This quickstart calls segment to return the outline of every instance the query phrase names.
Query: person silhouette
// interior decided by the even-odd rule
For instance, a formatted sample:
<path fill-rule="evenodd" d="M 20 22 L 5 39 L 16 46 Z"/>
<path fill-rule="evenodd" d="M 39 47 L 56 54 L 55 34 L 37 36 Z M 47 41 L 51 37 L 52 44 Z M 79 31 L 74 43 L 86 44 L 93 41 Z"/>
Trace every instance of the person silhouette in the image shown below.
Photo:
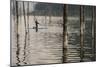
<path fill-rule="evenodd" d="M 36 32 L 38 32 L 38 24 L 39 24 L 37 20 L 35 22 L 36 28 Z"/>

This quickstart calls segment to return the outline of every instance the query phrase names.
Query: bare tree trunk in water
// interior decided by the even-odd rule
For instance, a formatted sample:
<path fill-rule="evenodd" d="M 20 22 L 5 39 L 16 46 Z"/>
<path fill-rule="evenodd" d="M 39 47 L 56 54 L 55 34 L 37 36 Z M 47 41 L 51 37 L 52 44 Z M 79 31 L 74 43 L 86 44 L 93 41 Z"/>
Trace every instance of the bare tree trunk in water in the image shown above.
<path fill-rule="evenodd" d="M 26 48 L 27 36 L 27 30 L 26 25 L 27 25 L 26 21 L 25 12 L 25 6 L 23 1 L 23 14 L 24 18 L 25 30 L 25 38 L 24 51 L 24 57 L 23 61 L 26 65 L 27 63 L 25 62 L 26 54 Z"/>
<path fill-rule="evenodd" d="M 17 61 L 19 61 L 15 64 L 20 65 L 19 62 L 20 64 L 20 60 L 19 56 L 20 52 L 18 51 L 20 51 L 19 40 L 19 32 L 18 34 L 19 29 L 18 28 L 19 25 L 18 16 L 19 18 L 18 14 L 19 10 L 18 12 L 18 2 L 16 1 L 15 0 L 16 4 L 15 2 L 16 8 L 15 7 L 16 11 L 16 15 L 15 13 L 16 17 L 16 25 L 17 37 L 17 49 L 16 53 Z"/>
<path fill-rule="evenodd" d="M 80 62 L 83 62 L 84 53 L 83 49 L 84 43 L 84 35 L 83 37 L 84 29 L 84 7 L 82 6 L 80 6 L 80 58 L 81 58 Z"/>
<path fill-rule="evenodd" d="M 64 3 L 63 12 L 63 58 L 61 59 L 63 59 L 62 63 L 66 63 L 67 61 L 67 53 L 66 55 L 67 51 L 67 43 L 68 45 L 67 36 L 68 36 L 67 29 L 67 7 L 69 7 L 65 4 Z"/>
<path fill-rule="evenodd" d="M 96 59 L 95 60 L 96 56 L 95 53 L 96 55 L 96 41 L 95 43 L 96 38 L 95 40 L 96 34 L 96 15 L 95 17 L 96 13 L 95 15 L 96 11 L 95 13 L 96 7 L 93 7 L 92 10 L 92 58 L 91 58 L 94 62 Z"/>
<path fill-rule="evenodd" d="M 28 35 L 28 47 L 30 44 L 30 38 L 29 27 L 29 1 L 27 4 L 27 23 Z M 28 52 L 29 54 L 29 51 Z"/>

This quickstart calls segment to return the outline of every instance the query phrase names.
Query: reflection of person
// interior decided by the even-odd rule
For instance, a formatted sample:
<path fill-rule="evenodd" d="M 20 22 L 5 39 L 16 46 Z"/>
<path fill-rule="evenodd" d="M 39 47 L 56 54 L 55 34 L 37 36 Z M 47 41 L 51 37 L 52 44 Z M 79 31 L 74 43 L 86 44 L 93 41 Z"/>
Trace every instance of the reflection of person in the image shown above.
<path fill-rule="evenodd" d="M 38 24 L 39 24 L 37 20 L 35 21 L 36 29 L 36 33 L 38 30 Z"/>

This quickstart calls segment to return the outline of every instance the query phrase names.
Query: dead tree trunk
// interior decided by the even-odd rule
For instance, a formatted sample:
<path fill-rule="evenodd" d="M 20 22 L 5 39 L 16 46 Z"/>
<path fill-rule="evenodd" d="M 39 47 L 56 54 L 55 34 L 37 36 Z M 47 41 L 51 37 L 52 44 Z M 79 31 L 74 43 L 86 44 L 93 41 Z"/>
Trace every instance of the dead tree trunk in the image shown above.
<path fill-rule="evenodd" d="M 28 1 L 27 13 L 27 22 L 28 34 L 28 46 L 30 41 L 29 36 L 30 38 L 29 29 L 29 13 L 28 15 L 29 11 L 29 3 Z"/>
<path fill-rule="evenodd" d="M 24 18 L 25 30 L 25 38 L 24 51 L 24 57 L 23 61 L 26 65 L 27 63 L 25 62 L 26 54 L 26 47 L 27 35 L 27 30 L 26 25 L 27 25 L 26 21 L 25 12 L 25 6 L 23 1 L 23 14 Z"/>
<path fill-rule="evenodd" d="M 96 38 L 96 13 L 95 15 L 96 11 L 95 13 L 96 7 L 93 7 L 92 12 L 92 60 L 95 61 L 96 59 L 95 60 L 96 56 L 95 53 L 96 55 L 96 40 L 95 42 Z"/>
<path fill-rule="evenodd" d="M 15 6 L 16 4 L 15 10 L 16 8 L 16 15 L 15 13 L 16 17 L 16 25 L 17 37 L 17 49 L 16 53 L 17 61 L 19 61 L 15 64 L 20 65 L 19 62 L 20 64 L 20 58 L 19 57 L 20 51 L 19 38 L 19 32 L 18 34 L 19 29 L 18 28 L 19 25 L 18 16 L 19 18 L 18 14 L 19 10 L 18 12 L 18 2 L 16 0 Z"/>
<path fill-rule="evenodd" d="M 84 29 L 84 7 L 82 6 L 80 6 L 80 58 L 81 58 L 80 62 L 84 61 L 83 60 L 84 54 L 83 48 L 84 44 L 84 35 L 83 37 Z"/>
<path fill-rule="evenodd" d="M 67 51 L 67 43 L 68 45 L 67 40 L 67 34 L 68 36 L 67 29 L 67 7 L 69 7 L 65 4 L 64 3 L 63 12 L 63 58 L 61 59 L 63 59 L 62 63 L 66 63 L 67 59 L 67 53 L 66 55 Z"/>

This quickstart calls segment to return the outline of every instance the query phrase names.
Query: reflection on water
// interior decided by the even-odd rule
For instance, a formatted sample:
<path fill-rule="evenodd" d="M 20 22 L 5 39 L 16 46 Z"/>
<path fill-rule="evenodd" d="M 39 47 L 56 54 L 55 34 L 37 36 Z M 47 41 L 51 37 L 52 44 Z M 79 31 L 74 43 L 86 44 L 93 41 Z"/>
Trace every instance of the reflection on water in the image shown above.
<path fill-rule="evenodd" d="M 61 21 L 62 17 L 57 17 L 59 18 L 54 17 L 56 21 L 50 23 L 52 24 L 49 24 L 49 22 L 50 18 L 48 16 L 46 19 L 46 24 L 42 22 L 40 21 L 42 17 L 43 19 L 46 17 L 42 16 L 41 17 L 37 16 L 38 20 L 38 21 L 42 26 L 39 25 L 40 28 L 44 27 L 44 28 L 44 29 L 39 29 L 37 33 L 35 30 L 36 29 L 29 29 L 29 31 L 28 35 L 30 35 L 29 38 L 29 40 L 27 39 L 28 44 L 27 42 L 26 48 L 24 48 L 25 46 L 24 47 L 25 32 L 24 28 L 25 27 L 21 27 L 24 26 L 25 25 L 20 25 L 22 30 L 19 31 L 20 35 L 19 33 L 19 46 L 15 47 L 14 48 L 13 50 L 17 49 L 16 50 L 18 51 L 13 51 L 14 56 L 16 56 L 16 58 L 17 59 L 13 60 L 17 65 L 34 64 L 40 64 L 57 63 L 62 63 L 62 59 L 63 53 L 62 55 L 63 48 L 62 50 L 63 44 L 62 46 L 63 42 L 63 26 L 59 26 L 59 21 L 60 19 Z M 67 55 L 67 62 L 80 62 L 81 58 L 80 57 L 80 25 L 79 23 L 75 23 L 75 20 L 71 21 L 69 19 L 68 26 L 68 38 Z M 90 42 L 86 44 L 89 46 L 83 47 L 85 48 L 84 55 L 84 56 L 87 55 L 88 57 L 91 56 L 91 44 L 90 46 L 88 44 L 92 43 Z M 35 18 L 32 16 L 30 16 L 30 21 L 29 28 L 32 28 L 32 26 L 35 26 L 34 20 L 31 20 L 31 18 Z M 84 61 L 91 61 L 91 58 L 84 58 Z M 53 25 L 54 22 L 58 23 L 58 24 Z M 79 22 L 77 19 L 76 22 Z M 21 22 L 22 24 L 25 22 Z M 47 27 L 46 30 L 45 27 Z M 23 53 L 25 52 L 26 54 Z M 44 26 L 42 25 L 44 24 Z M 14 54 L 15 53 L 17 54 Z"/>

